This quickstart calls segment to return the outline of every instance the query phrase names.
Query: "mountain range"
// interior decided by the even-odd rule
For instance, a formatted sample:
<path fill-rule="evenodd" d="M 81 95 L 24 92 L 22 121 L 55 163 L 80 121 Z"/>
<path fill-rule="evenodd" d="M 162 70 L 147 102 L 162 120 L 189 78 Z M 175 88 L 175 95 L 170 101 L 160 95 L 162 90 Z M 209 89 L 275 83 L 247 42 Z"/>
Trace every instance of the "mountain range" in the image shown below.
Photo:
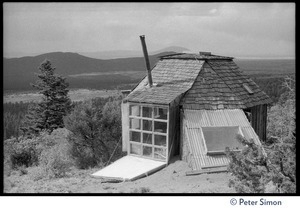
<path fill-rule="evenodd" d="M 29 83 L 33 83 L 37 78 L 35 74 L 39 72 L 38 69 L 39 65 L 46 59 L 50 60 L 53 67 L 56 67 L 56 73 L 65 77 L 67 77 L 67 80 L 72 88 L 101 88 L 99 89 L 111 88 L 116 85 L 120 85 L 128 83 L 134 83 L 138 81 L 146 74 L 144 57 L 140 56 L 141 57 L 118 58 L 114 59 L 100 59 L 92 58 L 75 53 L 67 52 L 53 52 L 35 56 L 29 56 L 18 58 L 3 58 L 3 74 L 4 90 L 28 90 L 32 89 Z M 148 56 L 152 67 L 158 61 L 160 56 L 177 52 L 160 52 L 160 53 Z M 132 77 L 132 73 L 138 73 Z M 105 76 L 102 75 L 106 72 Z"/>
<path fill-rule="evenodd" d="M 28 56 L 17 58 L 3 58 L 3 86 L 4 90 L 21 91 L 33 90 L 29 83 L 34 83 L 37 79 L 35 73 L 39 73 L 38 67 L 46 59 L 50 60 L 53 67 L 56 67 L 56 73 L 67 78 L 71 88 L 106 89 L 130 89 L 142 79 L 147 74 L 143 54 L 137 55 L 135 51 L 108 51 L 106 52 L 99 52 L 93 56 L 102 58 L 93 58 L 73 52 L 55 52 L 47 53 L 35 56 Z M 294 74 L 295 70 L 295 60 L 278 59 L 272 60 L 258 59 L 260 60 L 248 59 L 235 59 L 235 61 L 240 68 L 248 74 L 254 76 L 256 75 L 260 77 L 263 75 L 267 76 L 276 74 L 281 75 Z M 179 47 L 171 47 L 149 53 L 149 57 L 152 68 L 159 59 L 160 56 L 186 51 L 189 51 L 185 48 Z M 115 58 L 119 56 L 123 56 L 127 58 Z"/>
<path fill-rule="evenodd" d="M 126 58 L 133 57 L 142 57 L 143 55 L 142 50 L 137 51 L 129 50 L 117 50 L 113 51 L 109 51 L 91 52 L 77 52 L 80 54 L 91 58 L 104 59 Z M 154 51 L 149 52 L 149 55 L 154 55 L 159 54 L 165 52 L 179 52 L 190 51 L 186 48 L 177 46 L 172 46 L 170 47 L 164 48 L 160 50 Z"/>

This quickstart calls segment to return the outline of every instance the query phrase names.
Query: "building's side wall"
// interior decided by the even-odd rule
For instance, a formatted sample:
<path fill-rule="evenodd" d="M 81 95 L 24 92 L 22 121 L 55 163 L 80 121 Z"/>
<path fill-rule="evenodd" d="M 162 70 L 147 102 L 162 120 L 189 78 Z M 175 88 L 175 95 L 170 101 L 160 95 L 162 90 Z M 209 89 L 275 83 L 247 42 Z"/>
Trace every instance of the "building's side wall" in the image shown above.
<path fill-rule="evenodd" d="M 251 111 L 251 125 L 257 134 L 259 136 L 260 140 L 265 141 L 266 139 L 267 120 L 267 105 L 265 104 L 263 105 L 261 105 L 255 106 L 250 109 Z"/>
<path fill-rule="evenodd" d="M 129 103 L 123 103 L 123 101 L 121 105 L 122 117 L 122 151 L 125 152 L 127 151 L 127 148 L 129 140 L 129 131 L 128 133 L 129 127 Z"/>
<path fill-rule="evenodd" d="M 179 155 L 180 145 L 180 116 L 179 105 L 180 97 L 179 97 L 173 101 L 170 105 L 169 112 L 169 149 L 168 147 L 169 153 L 169 161 L 173 156 L 178 155 Z"/>

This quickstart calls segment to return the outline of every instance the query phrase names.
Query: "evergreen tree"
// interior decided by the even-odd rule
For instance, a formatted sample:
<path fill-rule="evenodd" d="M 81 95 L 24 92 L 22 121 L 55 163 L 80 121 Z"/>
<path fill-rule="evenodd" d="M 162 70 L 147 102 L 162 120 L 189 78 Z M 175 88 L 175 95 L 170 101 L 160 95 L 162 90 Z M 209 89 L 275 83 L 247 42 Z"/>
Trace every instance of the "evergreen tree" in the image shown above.
<path fill-rule="evenodd" d="M 52 67 L 50 61 L 46 60 L 39 66 L 40 73 L 36 75 L 40 79 L 38 79 L 35 84 L 30 84 L 37 89 L 42 96 L 42 101 L 33 106 L 29 107 L 29 111 L 27 115 L 26 114 L 25 126 L 21 128 L 25 135 L 30 136 L 38 134 L 42 130 L 48 131 L 50 133 L 55 129 L 64 127 L 63 117 L 67 115 L 71 111 L 72 107 L 71 101 L 68 95 L 68 84 L 65 80 L 67 79 L 54 73 L 55 68 Z"/>

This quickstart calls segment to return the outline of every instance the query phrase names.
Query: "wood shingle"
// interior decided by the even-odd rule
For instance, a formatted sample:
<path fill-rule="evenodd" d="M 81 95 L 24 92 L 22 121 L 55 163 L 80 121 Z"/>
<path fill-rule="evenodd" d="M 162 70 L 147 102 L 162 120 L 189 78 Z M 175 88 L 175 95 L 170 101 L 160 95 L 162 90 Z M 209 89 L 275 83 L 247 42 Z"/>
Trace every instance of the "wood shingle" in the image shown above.
<path fill-rule="evenodd" d="M 209 110 L 222 109 L 243 109 L 252 107 L 258 105 L 271 103 L 271 99 L 259 88 L 255 82 L 242 72 L 240 71 L 238 66 L 233 62 L 231 57 L 218 56 L 214 55 L 178 54 L 160 57 L 162 58 L 151 71 L 154 86 L 149 88 L 146 76 L 139 84 L 125 99 L 125 101 L 143 103 L 166 104 L 171 103 L 174 99 L 183 94 L 180 104 L 185 108 L 190 109 L 205 109 Z"/>

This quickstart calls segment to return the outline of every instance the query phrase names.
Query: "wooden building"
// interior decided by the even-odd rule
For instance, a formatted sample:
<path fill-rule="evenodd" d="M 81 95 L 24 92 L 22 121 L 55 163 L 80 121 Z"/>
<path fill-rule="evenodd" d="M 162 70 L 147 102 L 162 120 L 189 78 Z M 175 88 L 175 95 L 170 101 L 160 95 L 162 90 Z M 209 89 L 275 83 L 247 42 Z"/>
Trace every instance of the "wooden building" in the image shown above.
<path fill-rule="evenodd" d="M 221 165 L 229 162 L 224 154 L 225 147 L 240 148 L 241 147 L 235 139 L 236 133 L 251 139 L 258 143 L 266 138 L 267 105 L 271 100 L 257 85 L 254 81 L 244 74 L 234 62 L 232 57 L 217 56 L 207 52 L 201 52 L 197 54 L 188 54 L 184 53 L 162 56 L 151 72 L 153 83 L 152 87 L 149 86 L 147 76 L 135 87 L 123 101 L 122 107 L 123 141 L 123 151 L 127 151 L 129 155 L 168 162 L 172 156 L 180 154 L 181 158 L 192 164 L 194 169 L 200 168 L 205 165 Z M 201 155 L 206 158 L 199 158 Z"/>
<path fill-rule="evenodd" d="M 233 61 L 232 57 L 217 56 L 207 52 L 201 52 L 197 54 L 188 54 L 184 53 L 162 56 L 151 71 L 149 66 L 148 75 L 131 91 L 126 91 L 122 104 L 122 150 L 129 154 L 93 175 L 97 176 L 119 178 L 125 180 L 132 180 L 148 174 L 167 165 L 171 157 L 175 155 L 180 155 L 181 159 L 187 162 L 194 172 L 206 168 L 228 165 L 229 161 L 224 152 L 226 147 L 232 150 L 241 150 L 242 146 L 235 137 L 239 134 L 259 144 L 266 139 L 267 105 L 271 100 L 249 77 L 245 75 Z"/>

